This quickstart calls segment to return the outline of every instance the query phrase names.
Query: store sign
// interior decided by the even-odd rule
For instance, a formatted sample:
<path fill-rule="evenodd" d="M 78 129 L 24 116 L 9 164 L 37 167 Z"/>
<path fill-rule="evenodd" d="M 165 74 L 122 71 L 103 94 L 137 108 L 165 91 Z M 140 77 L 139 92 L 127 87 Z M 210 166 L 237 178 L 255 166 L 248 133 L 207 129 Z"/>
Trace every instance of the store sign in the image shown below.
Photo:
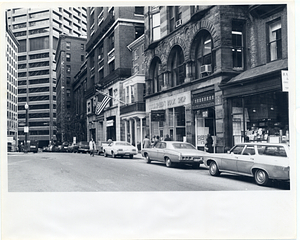
<path fill-rule="evenodd" d="M 107 120 L 106 122 L 106 126 L 109 127 L 113 126 L 114 124 L 114 120 Z"/>
<path fill-rule="evenodd" d="M 289 90 L 289 83 L 288 72 L 287 70 L 283 70 L 281 71 L 282 81 L 282 91 L 284 92 L 288 92 Z"/>
<path fill-rule="evenodd" d="M 191 97 L 190 92 L 183 92 L 185 93 L 178 94 L 171 96 L 163 97 L 159 99 L 147 101 L 146 108 L 146 112 L 150 112 L 153 110 L 165 109 L 177 107 L 192 103 L 191 102 Z"/>
<path fill-rule="evenodd" d="M 204 92 L 206 93 L 197 94 L 193 95 L 192 100 L 192 108 L 195 109 L 210 107 L 215 105 L 215 100 L 214 91 Z"/>

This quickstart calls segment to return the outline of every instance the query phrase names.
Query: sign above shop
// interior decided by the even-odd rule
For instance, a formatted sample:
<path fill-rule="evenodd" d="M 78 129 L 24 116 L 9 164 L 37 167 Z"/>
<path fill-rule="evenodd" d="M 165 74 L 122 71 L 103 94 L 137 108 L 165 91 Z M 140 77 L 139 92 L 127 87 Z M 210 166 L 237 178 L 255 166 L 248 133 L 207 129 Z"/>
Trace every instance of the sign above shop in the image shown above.
<path fill-rule="evenodd" d="M 106 122 L 106 126 L 109 127 L 114 126 L 114 120 L 107 120 Z"/>
<path fill-rule="evenodd" d="M 288 72 L 287 70 L 283 70 L 281 71 L 282 81 L 282 91 L 284 92 L 288 92 L 289 90 L 289 83 Z"/>
<path fill-rule="evenodd" d="M 170 96 L 163 97 L 163 94 L 161 98 L 153 100 L 152 99 L 146 100 L 146 112 L 150 112 L 153 110 L 165 109 L 177 107 L 186 105 L 191 103 L 191 98 L 190 91 L 186 92 L 184 92 L 182 93 Z"/>
<path fill-rule="evenodd" d="M 152 110 L 151 113 L 151 121 L 165 121 L 165 110 Z"/>
<path fill-rule="evenodd" d="M 214 91 L 210 91 L 208 92 L 196 94 L 192 96 L 192 108 L 194 109 L 198 109 L 203 108 L 210 107 L 215 105 L 215 100 Z"/>

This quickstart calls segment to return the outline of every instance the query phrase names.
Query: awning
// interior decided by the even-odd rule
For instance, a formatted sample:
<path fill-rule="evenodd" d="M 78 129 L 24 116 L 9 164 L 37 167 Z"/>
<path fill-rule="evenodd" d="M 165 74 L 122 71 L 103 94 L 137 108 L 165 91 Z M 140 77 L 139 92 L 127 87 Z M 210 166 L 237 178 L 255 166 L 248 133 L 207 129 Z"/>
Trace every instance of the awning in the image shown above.
<path fill-rule="evenodd" d="M 288 69 L 288 59 L 281 59 L 283 60 L 279 60 L 268 63 L 245 71 L 233 78 L 226 83 L 222 84 L 221 82 L 220 87 L 225 87 L 229 85 L 243 83 L 241 82 L 246 82 L 253 79 L 262 78 L 268 75 L 270 75 L 274 73 L 281 72 L 281 70 L 284 70 Z"/>

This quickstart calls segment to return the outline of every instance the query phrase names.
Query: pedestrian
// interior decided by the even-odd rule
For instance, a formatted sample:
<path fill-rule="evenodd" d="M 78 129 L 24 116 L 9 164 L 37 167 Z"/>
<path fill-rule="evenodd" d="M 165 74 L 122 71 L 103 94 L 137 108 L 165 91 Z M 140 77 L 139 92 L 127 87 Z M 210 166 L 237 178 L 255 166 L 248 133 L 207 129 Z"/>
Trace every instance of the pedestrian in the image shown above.
<path fill-rule="evenodd" d="M 210 134 L 207 134 L 206 143 L 205 145 L 207 152 L 212 153 L 213 153 L 213 139 Z"/>
<path fill-rule="evenodd" d="M 157 136 L 154 138 L 154 142 L 153 146 L 155 146 L 159 141 L 160 143 L 160 138 L 161 137 Z"/>
<path fill-rule="evenodd" d="M 94 151 L 96 147 L 95 145 L 96 145 L 92 137 L 89 143 L 90 156 L 93 156 L 94 158 Z"/>
<path fill-rule="evenodd" d="M 150 140 L 147 135 L 146 135 L 143 141 L 143 148 L 150 148 L 151 142 L 150 144 Z"/>
<path fill-rule="evenodd" d="M 164 141 L 171 141 L 171 139 L 167 133 L 165 140 L 164 138 Z"/>

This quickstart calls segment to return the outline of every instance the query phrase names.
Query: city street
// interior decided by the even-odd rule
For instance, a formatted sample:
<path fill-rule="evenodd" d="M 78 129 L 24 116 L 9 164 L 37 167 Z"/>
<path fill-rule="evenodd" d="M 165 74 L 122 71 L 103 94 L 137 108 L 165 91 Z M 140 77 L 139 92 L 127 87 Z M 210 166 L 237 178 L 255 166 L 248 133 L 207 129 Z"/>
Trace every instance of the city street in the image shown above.
<path fill-rule="evenodd" d="M 86 192 L 109 191 L 219 191 L 250 190 L 285 190 L 289 189 L 289 185 L 285 184 L 273 184 L 269 187 L 263 187 L 256 185 L 253 178 L 222 173 L 220 177 L 214 177 L 210 176 L 208 170 L 202 165 L 198 170 L 188 166 L 183 166 L 172 168 L 167 168 L 164 164 L 153 162 L 148 165 L 140 154 L 131 159 L 127 158 L 114 158 L 95 155 L 93 158 L 88 154 L 64 153 L 53 153 L 41 152 L 36 154 L 12 153 L 8 154 L 8 192 Z"/>

